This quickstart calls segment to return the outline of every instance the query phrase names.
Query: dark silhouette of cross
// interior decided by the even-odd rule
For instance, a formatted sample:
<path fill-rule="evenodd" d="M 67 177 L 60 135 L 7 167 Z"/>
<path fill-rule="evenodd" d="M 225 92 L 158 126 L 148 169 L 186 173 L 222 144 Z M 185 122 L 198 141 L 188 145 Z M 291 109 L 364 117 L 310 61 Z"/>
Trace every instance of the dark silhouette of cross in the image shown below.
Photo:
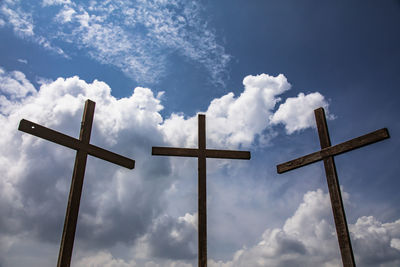
<path fill-rule="evenodd" d="M 152 147 L 152 155 L 169 156 L 194 157 L 198 157 L 198 267 L 207 267 L 207 220 L 206 197 L 206 158 L 216 158 L 239 159 L 250 159 L 250 151 L 216 150 L 206 149 L 206 138 L 205 115 L 198 114 L 198 149 L 187 148 Z"/>
<path fill-rule="evenodd" d="M 73 247 L 78 216 L 81 196 L 86 164 L 88 154 L 116 164 L 130 169 L 134 169 L 135 161 L 90 144 L 90 138 L 94 115 L 95 101 L 86 100 L 81 126 L 79 139 L 77 139 L 42 126 L 24 119 L 20 120 L 19 130 L 67 147 L 77 150 L 71 185 L 66 213 L 62 237 L 57 266 L 60 267 L 69 267 L 70 265 Z"/>
<path fill-rule="evenodd" d="M 351 150 L 355 149 L 389 138 L 388 130 L 384 128 L 367 134 L 350 140 L 334 146 L 331 145 L 324 109 L 323 108 L 319 108 L 314 110 L 320 142 L 321 150 L 293 160 L 277 165 L 277 172 L 282 173 L 313 163 L 320 160 L 323 160 L 325 169 L 331 202 L 338 239 L 343 265 L 345 267 L 351 267 L 356 266 L 355 262 L 346 218 L 335 164 L 333 156 L 341 154 Z"/>

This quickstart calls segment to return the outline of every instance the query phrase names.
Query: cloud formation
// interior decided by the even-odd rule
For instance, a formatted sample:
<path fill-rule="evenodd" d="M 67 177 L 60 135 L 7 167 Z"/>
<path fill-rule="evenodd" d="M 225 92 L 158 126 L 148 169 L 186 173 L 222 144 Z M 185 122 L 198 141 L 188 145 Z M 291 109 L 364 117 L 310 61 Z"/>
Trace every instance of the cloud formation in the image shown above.
<path fill-rule="evenodd" d="M 196 215 L 188 210 L 174 217 L 167 213 L 169 206 L 174 205 L 177 197 L 175 188 L 186 179 L 188 165 L 172 160 L 150 156 L 151 145 L 180 145 L 197 147 L 197 116 L 186 117 L 182 114 L 172 114 L 166 120 L 159 114 L 163 107 L 160 99 L 148 88 L 136 87 L 128 98 L 117 99 L 111 95 L 111 89 L 106 83 L 96 80 L 90 83 L 74 77 L 45 82 L 37 91 L 20 71 L 8 72 L 2 69 L 0 74 L 2 98 L 0 109 L 0 121 L 3 126 L 3 136 L 0 142 L 0 207 L 3 213 L 0 219 L 0 264 L 7 266 L 29 260 L 23 255 L 15 256 L 17 251 L 35 249 L 39 254 L 48 253 L 57 254 L 73 165 L 74 151 L 17 131 L 19 119 L 25 118 L 74 137 L 78 135 L 84 101 L 89 98 L 97 103 L 91 142 L 96 145 L 135 159 L 136 167 L 132 172 L 94 158 L 89 158 L 87 167 L 76 238 L 77 251 L 73 261 L 80 266 L 194 266 L 196 259 Z M 303 262 L 321 266 L 338 263 L 334 230 L 330 221 L 329 203 L 326 195 L 321 190 L 306 194 L 303 202 L 292 217 L 280 228 L 266 229 L 258 245 L 238 251 L 230 262 L 209 262 L 215 266 L 260 266 L 265 263 L 274 266 L 288 266 Z M 272 137 L 275 129 L 269 118 L 279 111 L 275 111 L 280 95 L 291 88 L 284 75 L 272 76 L 262 74 L 243 78 L 244 90 L 238 97 L 230 93 L 212 101 L 206 111 L 208 146 L 237 149 L 254 147 L 261 144 L 260 140 Z M 360 246 L 360 262 L 397 262 L 399 246 L 398 222 L 383 224 L 371 217 L 363 217 L 351 228 L 355 247 Z M 379 243 L 382 257 L 366 258 L 361 257 L 375 249 Z M 232 179 L 243 179 L 242 173 L 230 172 Z M 51 265 L 37 258 L 41 266 Z M 225 169 L 234 168 L 227 164 Z"/>
<path fill-rule="evenodd" d="M 149 89 L 136 87 L 131 97 L 117 100 L 110 95 L 110 89 L 105 83 L 96 81 L 90 84 L 75 77 L 65 79 L 58 79 L 52 83 L 43 85 L 39 92 L 27 96 L 17 102 L 8 101 L 2 107 L 1 121 L 5 124 L 5 135 L 1 142 L 2 152 L 0 157 L 2 178 L 1 183 L 1 201 L 2 209 L 6 215 L 1 218 L 1 233 L 28 233 L 38 240 L 58 243 L 64 215 L 74 157 L 74 153 L 65 148 L 16 131 L 20 119 L 25 118 L 76 137 L 78 133 L 84 100 L 89 98 L 95 101 L 97 105 L 91 143 L 130 157 L 139 158 L 137 169 L 131 172 L 103 162 L 90 158 L 88 164 L 81 208 L 79 226 L 81 234 L 76 235 L 89 245 L 100 248 L 118 242 L 132 242 L 144 233 L 155 216 L 159 215 L 162 205 L 160 196 L 167 181 L 161 181 L 154 186 L 154 178 L 159 170 L 168 173 L 168 167 L 161 163 L 157 164 L 161 169 L 153 168 L 149 162 L 148 144 L 154 143 L 155 139 L 161 138 L 156 127 L 162 120 L 158 112 L 162 107 Z M 21 81 L 20 75 L 16 77 L 15 73 L 8 73 L 7 80 Z M 127 232 L 123 229 L 136 229 Z"/>
<path fill-rule="evenodd" d="M 326 108 L 328 105 L 323 96 L 318 92 L 305 95 L 301 92 L 297 97 L 289 98 L 275 111 L 277 103 L 281 101 L 280 95 L 289 90 L 291 86 L 286 77 L 282 74 L 275 77 L 267 74 L 254 75 L 247 76 L 243 79 L 244 91 L 237 97 L 231 92 L 219 98 L 212 100 L 205 113 L 207 117 L 207 135 L 209 146 L 219 146 L 231 148 L 235 148 L 243 146 L 248 147 L 257 142 L 257 145 L 266 145 L 275 134 L 272 126 L 278 123 L 283 123 L 289 131 L 286 133 L 291 134 L 296 130 L 309 128 L 314 126 L 314 120 L 313 109 L 322 106 Z M 197 118 L 186 118 L 181 114 L 172 114 L 171 118 L 166 119 L 160 127 L 165 130 L 166 140 L 177 146 L 196 146 L 197 139 L 197 132 L 196 128 L 197 122 Z"/>
<path fill-rule="evenodd" d="M 8 99 L 11 101 L 25 97 L 29 94 L 35 94 L 36 90 L 32 84 L 27 80 L 25 75 L 21 72 L 15 71 L 8 73 L 2 68 L 0 66 L 0 89 L 2 102 Z"/>
<path fill-rule="evenodd" d="M 329 196 L 319 189 L 315 191 L 311 191 L 305 194 L 303 200 L 292 217 L 288 218 L 281 228 L 267 229 L 263 234 L 260 242 L 255 246 L 248 248 L 244 248 L 236 252 L 232 260 L 227 262 L 210 262 L 210 267 L 263 266 L 326 266 L 341 266 L 341 259 L 331 212 Z M 349 225 L 357 265 L 364 266 L 397 266 L 400 262 L 400 249 L 394 245 L 399 240 L 400 232 L 400 220 L 390 223 L 382 223 L 373 217 L 360 217 L 356 223 Z"/>
<path fill-rule="evenodd" d="M 34 28 L 33 22 L 32 15 L 28 13 L 21 10 L 21 8 L 18 8 L 13 1 L 4 1 L 1 7 L 1 13 L 6 20 L 13 28 L 14 32 L 18 35 L 22 37 L 27 37 L 35 35 L 33 30 Z"/>
<path fill-rule="evenodd" d="M 59 47 L 52 44 L 47 36 L 45 38 L 44 34 L 38 34 L 35 30 L 34 17 L 33 19 L 34 12 L 30 12 L 23 9 L 21 4 L 17 1 L 4 1 L 0 6 L 0 27 L 10 26 L 18 37 L 29 40 L 41 46 L 46 49 L 63 57 L 68 58 L 68 55 Z"/>
<path fill-rule="evenodd" d="M 296 131 L 304 130 L 312 125 L 315 125 L 314 120 L 314 115 L 313 110 L 320 107 L 324 108 L 328 118 L 334 118 L 331 116 L 329 116 L 328 104 L 323 95 L 317 92 L 306 95 L 303 93 L 299 93 L 297 97 L 287 98 L 285 102 L 279 106 L 278 110 L 271 116 L 271 123 L 274 124 L 280 124 L 280 123 L 285 125 L 285 129 L 288 134 L 292 134 Z"/>
<path fill-rule="evenodd" d="M 226 68 L 231 56 L 226 53 L 224 47 L 218 42 L 213 29 L 208 26 L 204 9 L 199 2 L 178 0 L 168 1 L 155 0 L 151 1 L 95 1 L 43 0 L 41 5 L 27 6 L 18 1 L 4 1 L 0 7 L 0 26 L 10 26 L 17 36 L 31 40 L 45 48 L 66 57 L 73 56 L 76 52 L 68 48 L 71 43 L 87 54 L 93 59 L 103 64 L 109 64 L 117 67 L 129 77 L 140 83 L 154 83 L 167 71 L 168 58 L 170 54 L 177 54 L 199 64 L 210 76 L 213 83 L 222 85 L 227 75 Z M 41 14 L 40 20 L 36 14 Z"/>

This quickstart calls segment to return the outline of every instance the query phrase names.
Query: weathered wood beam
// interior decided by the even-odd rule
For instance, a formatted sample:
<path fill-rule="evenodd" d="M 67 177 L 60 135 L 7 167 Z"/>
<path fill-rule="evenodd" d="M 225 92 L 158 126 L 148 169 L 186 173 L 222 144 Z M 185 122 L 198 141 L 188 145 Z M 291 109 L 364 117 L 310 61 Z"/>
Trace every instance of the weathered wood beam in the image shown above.
<path fill-rule="evenodd" d="M 121 166 L 129 169 L 133 169 L 135 165 L 135 161 L 133 160 L 115 153 L 101 148 L 91 144 L 86 144 L 81 142 L 80 140 L 48 128 L 27 120 L 23 119 L 20 122 L 18 130 L 28 133 L 41 138 L 64 146 L 76 150 L 82 150 L 88 153 L 89 155 L 100 158 L 107 161 Z"/>
<path fill-rule="evenodd" d="M 277 165 L 277 173 L 283 173 L 321 160 L 324 158 L 331 156 L 335 156 L 358 148 L 389 138 L 390 136 L 387 128 L 383 128 L 378 130 L 336 145 L 321 149 L 321 150 L 298 158 L 281 164 Z"/>

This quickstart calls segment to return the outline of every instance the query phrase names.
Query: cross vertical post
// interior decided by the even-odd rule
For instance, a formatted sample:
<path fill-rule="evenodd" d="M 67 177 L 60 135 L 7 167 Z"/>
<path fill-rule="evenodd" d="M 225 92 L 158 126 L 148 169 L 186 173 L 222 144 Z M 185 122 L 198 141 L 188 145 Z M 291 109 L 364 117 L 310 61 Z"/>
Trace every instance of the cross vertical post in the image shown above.
<path fill-rule="evenodd" d="M 68 147 L 77 151 L 75 161 L 69 196 L 60 247 L 57 267 L 69 267 L 71 260 L 75 235 L 83 184 L 87 158 L 87 154 L 133 170 L 136 161 L 125 157 L 90 144 L 90 139 L 95 107 L 95 101 L 86 100 L 81 126 L 79 140 L 69 136 L 24 119 L 21 120 L 18 129 L 19 130 L 36 136 L 58 144 Z"/>
<path fill-rule="evenodd" d="M 206 199 L 207 195 L 206 190 L 206 158 L 244 159 L 249 160 L 251 156 L 249 151 L 218 150 L 210 149 L 206 149 L 206 130 L 205 115 L 199 114 L 198 117 L 198 148 L 185 148 L 163 147 L 152 147 L 152 155 L 167 156 L 194 157 L 198 157 L 198 267 L 207 267 L 207 204 Z"/>
<path fill-rule="evenodd" d="M 349 233 L 340 187 L 336 167 L 333 156 L 328 156 L 323 159 L 331 203 L 335 223 L 339 246 L 342 258 L 343 266 L 356 266 Z M 316 120 L 321 149 L 323 149 L 331 146 L 331 143 L 325 115 L 324 109 L 320 108 L 314 111 Z"/>
<path fill-rule="evenodd" d="M 314 110 L 320 143 L 321 150 L 293 160 L 277 165 L 277 172 L 281 174 L 288 171 L 305 166 L 323 159 L 329 192 L 334 218 L 338 240 L 342 261 L 344 267 L 354 267 L 356 266 L 349 232 L 344 209 L 335 163 L 333 157 L 340 154 L 389 138 L 389 133 L 387 129 L 383 128 L 378 130 L 350 140 L 337 145 L 332 146 L 329 135 L 324 109 L 323 108 L 319 108 Z"/>
<path fill-rule="evenodd" d="M 87 152 L 83 150 L 77 150 L 72 178 L 64 225 L 58 260 L 57 266 L 60 267 L 65 266 L 69 266 L 72 254 L 77 222 L 79 210 L 83 184 L 87 158 Z M 95 103 L 91 101 L 86 101 L 81 126 L 79 139 L 83 145 L 88 145 L 90 141 L 91 131 L 93 122 Z"/>
<path fill-rule="evenodd" d="M 199 242 L 198 251 L 198 266 L 207 266 L 207 205 L 206 182 L 206 142 L 205 115 L 199 115 L 198 118 L 198 182 L 198 244 Z"/>

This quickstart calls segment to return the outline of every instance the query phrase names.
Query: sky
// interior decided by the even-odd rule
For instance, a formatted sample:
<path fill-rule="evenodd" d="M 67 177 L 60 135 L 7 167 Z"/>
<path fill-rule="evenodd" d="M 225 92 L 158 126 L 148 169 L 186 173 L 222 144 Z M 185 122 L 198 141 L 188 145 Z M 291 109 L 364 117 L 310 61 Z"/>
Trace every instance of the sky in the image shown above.
<path fill-rule="evenodd" d="M 77 138 L 85 100 L 90 99 L 96 103 L 91 143 L 136 160 L 135 169 L 129 170 L 92 157 L 88 158 L 71 266 L 146 267 L 182 267 L 197 266 L 197 159 L 151 156 L 151 146 L 197 147 L 197 114 L 206 114 L 207 148 L 251 151 L 251 161 L 207 159 L 208 263 L 211 267 L 263 266 L 342 266 L 323 166 L 320 162 L 282 174 L 277 174 L 275 165 L 320 150 L 313 112 L 318 107 L 325 108 L 332 144 L 337 144 L 384 127 L 388 128 L 391 138 L 335 157 L 356 262 L 358 266 L 400 266 L 399 158 L 400 141 L 399 106 L 400 62 L 400 2 L 392 0 L 317 1 L 273 0 L 232 1 L 136 0 L 79 1 L 69 0 L 1 0 L 0 5 L 0 117 L 2 128 L 0 143 L 0 266 L 54 266 L 57 260 L 75 155 L 75 151 L 18 131 L 19 121 L 23 118 Z"/>

